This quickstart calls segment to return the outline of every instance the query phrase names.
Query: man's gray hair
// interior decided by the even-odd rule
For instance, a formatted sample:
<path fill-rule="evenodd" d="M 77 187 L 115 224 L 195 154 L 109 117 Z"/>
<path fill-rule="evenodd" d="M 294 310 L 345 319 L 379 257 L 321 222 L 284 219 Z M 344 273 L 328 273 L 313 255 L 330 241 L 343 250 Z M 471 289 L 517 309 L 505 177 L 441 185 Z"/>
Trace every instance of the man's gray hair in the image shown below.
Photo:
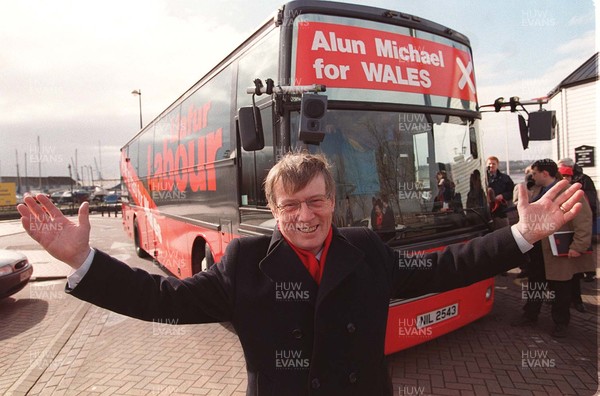
<path fill-rule="evenodd" d="M 575 165 L 575 161 L 574 163 L 573 159 L 567 157 L 567 158 L 560 159 L 558 162 L 558 166 L 560 167 L 561 166 L 573 167 Z"/>
<path fill-rule="evenodd" d="M 277 205 L 277 198 L 275 195 L 275 186 L 280 184 L 286 193 L 293 194 L 305 188 L 314 178 L 320 174 L 323 176 L 325 182 L 326 194 L 329 198 L 335 198 L 335 184 L 330 169 L 330 165 L 326 157 L 320 154 L 311 154 L 307 152 L 291 152 L 286 154 L 272 167 L 267 176 L 264 183 L 265 193 L 269 207 L 274 210 Z"/>

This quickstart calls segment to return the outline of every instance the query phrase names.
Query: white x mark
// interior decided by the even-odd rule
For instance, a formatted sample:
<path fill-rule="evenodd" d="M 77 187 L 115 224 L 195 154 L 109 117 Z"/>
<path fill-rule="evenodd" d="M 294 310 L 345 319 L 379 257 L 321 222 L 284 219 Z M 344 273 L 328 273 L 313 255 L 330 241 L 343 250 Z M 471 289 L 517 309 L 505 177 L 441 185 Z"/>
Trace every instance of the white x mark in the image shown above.
<path fill-rule="evenodd" d="M 470 75 L 473 70 L 473 65 L 471 61 L 469 61 L 468 65 L 465 67 L 460 58 L 456 57 L 456 62 L 463 74 L 458 84 L 459 88 L 463 89 L 467 83 L 471 91 L 475 94 L 475 87 L 473 82 L 471 79 Z"/>

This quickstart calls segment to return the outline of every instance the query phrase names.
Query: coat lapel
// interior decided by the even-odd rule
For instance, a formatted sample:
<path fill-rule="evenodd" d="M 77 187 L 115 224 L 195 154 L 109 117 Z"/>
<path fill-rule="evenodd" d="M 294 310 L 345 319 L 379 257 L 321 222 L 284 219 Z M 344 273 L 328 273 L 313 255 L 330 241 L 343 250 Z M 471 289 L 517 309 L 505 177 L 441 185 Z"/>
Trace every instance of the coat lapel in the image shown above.
<path fill-rule="evenodd" d="M 274 231 L 266 257 L 259 264 L 261 271 L 277 285 L 287 282 L 301 282 L 302 288 L 309 291 L 311 305 L 319 304 L 348 276 L 353 273 L 364 257 L 364 253 L 354 246 L 334 227 L 332 241 L 327 254 L 323 276 L 320 286 L 318 286 L 293 250 L 287 243 L 277 228 Z"/>
<path fill-rule="evenodd" d="M 334 227 L 333 232 L 333 238 L 326 259 L 324 271 L 319 290 L 317 300 L 317 306 L 326 298 L 329 293 L 333 290 L 348 276 L 355 271 L 359 263 L 363 260 L 364 256 L 363 252 L 358 249 L 354 246 Z"/>
<path fill-rule="evenodd" d="M 302 290 L 308 290 L 310 297 L 308 301 L 314 306 L 316 302 L 318 287 L 316 283 L 293 250 L 287 243 L 277 228 L 274 231 L 266 257 L 260 262 L 259 267 L 262 272 L 274 282 L 276 288 L 282 285 L 288 285 L 292 282 L 299 283 Z"/>

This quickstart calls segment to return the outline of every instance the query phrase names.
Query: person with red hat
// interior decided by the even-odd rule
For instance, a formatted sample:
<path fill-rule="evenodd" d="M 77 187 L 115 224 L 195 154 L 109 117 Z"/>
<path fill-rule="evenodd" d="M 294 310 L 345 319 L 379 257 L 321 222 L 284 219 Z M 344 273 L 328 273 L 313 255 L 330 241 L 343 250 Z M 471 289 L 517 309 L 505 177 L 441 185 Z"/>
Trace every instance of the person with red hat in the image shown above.
<path fill-rule="evenodd" d="M 575 309 L 581 313 L 585 313 L 586 311 L 581 294 L 580 280 L 588 276 L 595 277 L 595 271 L 592 272 L 580 273 L 574 275 L 573 279 L 572 290 L 572 304 Z M 558 170 L 562 177 L 568 181 L 572 184 L 574 182 L 573 179 L 574 172 L 572 167 L 565 164 L 559 161 L 559 166 Z M 589 204 L 589 198 L 588 201 Z"/>
<path fill-rule="evenodd" d="M 562 177 L 569 181 L 571 184 L 573 175 L 573 170 L 571 167 L 562 165 L 564 166 L 560 166 L 558 170 Z"/>

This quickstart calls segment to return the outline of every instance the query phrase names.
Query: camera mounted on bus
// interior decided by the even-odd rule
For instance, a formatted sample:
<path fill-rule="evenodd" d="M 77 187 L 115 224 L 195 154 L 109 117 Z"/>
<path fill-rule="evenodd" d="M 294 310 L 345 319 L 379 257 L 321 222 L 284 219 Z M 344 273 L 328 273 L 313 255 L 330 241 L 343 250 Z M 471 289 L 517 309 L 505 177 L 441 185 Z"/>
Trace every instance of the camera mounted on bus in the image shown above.
<path fill-rule="evenodd" d="M 327 96 L 317 93 L 327 91 L 324 85 L 316 84 L 305 86 L 275 86 L 272 79 L 265 80 L 268 86 L 264 87 L 260 79 L 254 80 L 255 87 L 247 87 L 247 93 L 252 95 L 252 106 L 245 106 L 238 109 L 238 126 L 242 148 L 246 151 L 257 151 L 264 148 L 264 136 L 262 120 L 259 107 L 255 105 L 255 96 L 264 94 L 275 95 L 301 95 L 299 128 L 298 133 L 298 139 L 307 144 L 319 144 L 323 141 L 325 134 L 323 119 L 327 111 Z"/>

